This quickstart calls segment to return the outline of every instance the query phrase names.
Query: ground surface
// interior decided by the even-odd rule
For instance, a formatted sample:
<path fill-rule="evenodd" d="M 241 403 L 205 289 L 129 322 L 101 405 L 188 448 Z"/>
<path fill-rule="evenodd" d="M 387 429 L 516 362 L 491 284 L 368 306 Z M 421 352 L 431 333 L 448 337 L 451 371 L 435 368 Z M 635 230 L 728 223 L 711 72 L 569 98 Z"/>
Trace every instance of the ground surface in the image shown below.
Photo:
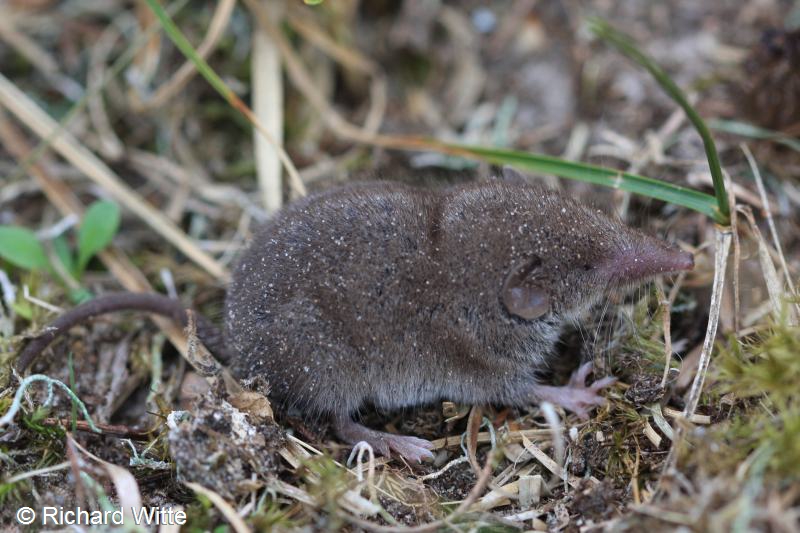
<path fill-rule="evenodd" d="M 269 414 L 266 383 L 248 383 L 249 394 L 198 376 L 167 338 L 183 339 L 138 313 L 107 317 L 75 329 L 30 370 L 68 384 L 105 434 L 94 436 L 71 399 L 58 388 L 48 407 L 46 386 L 33 384 L 14 422 L 0 429 L 0 521 L 15 528 L 14 511 L 22 505 L 102 508 L 107 497 L 124 505 L 182 506 L 195 530 L 243 527 L 256 529 L 355 530 L 432 523 L 464 531 L 477 526 L 575 531 L 598 530 L 792 531 L 800 527 L 800 397 L 800 334 L 789 306 L 774 312 L 753 230 L 739 216 L 739 270 L 730 269 L 720 317 L 718 342 L 693 424 L 678 421 L 704 337 L 714 266 L 714 224 L 701 215 L 656 201 L 546 176 L 530 177 L 619 212 L 622 218 L 695 252 L 696 270 L 683 277 L 663 281 L 664 297 L 652 286 L 602 305 L 564 335 L 553 380 L 563 379 L 579 360 L 593 360 L 599 373 L 619 377 L 604 406 L 587 423 L 561 412 L 564 433 L 555 440 L 540 409 L 435 405 L 404 413 L 365 413 L 369 425 L 428 438 L 437 443 L 436 461 L 420 466 L 377 458 L 371 475 L 342 467 L 349 457 L 324 424 L 305 423 L 293 413 Z M 248 2 L 172 2 L 177 25 L 195 46 L 210 39 L 208 62 L 232 91 L 251 104 L 255 71 L 265 73 L 265 103 L 255 108 L 266 129 L 282 109 L 286 150 L 308 190 L 319 190 L 348 180 L 381 178 L 431 185 L 486 178 L 498 169 L 426 151 L 410 152 L 381 148 L 374 134 L 412 134 L 488 146 L 497 145 L 600 164 L 710 191 L 710 177 L 700 137 L 648 74 L 590 35 L 585 20 L 598 14 L 633 36 L 692 97 L 703 118 L 717 120 L 714 136 L 739 204 L 752 208 L 778 271 L 778 300 L 791 297 L 764 216 L 763 203 L 741 145 L 746 142 L 760 168 L 791 279 L 800 267 L 800 153 L 800 35 L 787 33 L 800 25 L 800 5 L 779 1 L 519 2 L 325 2 L 320 6 L 266 4 L 272 21 L 283 12 L 283 49 L 273 37 L 254 60 L 251 47 L 257 27 Z M 11 371 L 20 346 L 66 308 L 81 287 L 95 294 L 144 286 L 175 293 L 219 323 L 224 293 L 224 274 L 258 222 L 269 216 L 262 199 L 279 161 L 269 146 L 254 146 L 254 128 L 198 75 L 179 80 L 184 58 L 159 28 L 145 2 L 10 1 L 0 6 L 0 73 L 55 120 L 68 121 L 69 148 L 29 151 L 40 141 L 37 117 L 22 113 L 6 89 L 0 93 L 0 224 L 36 229 L 50 256 L 57 254 L 55 237 L 75 248 L 75 208 L 109 196 L 123 205 L 121 228 L 110 247 L 76 281 L 48 271 L 28 271 L 1 259 L 4 300 L 0 317 L 0 415 L 8 411 L 22 378 Z M 472 490 L 491 451 L 495 463 L 473 506 L 453 512 Z M 670 340 L 674 353 L 664 389 L 664 299 L 671 301 Z M 84 147 L 108 168 L 70 156 L 69 147 Z M 777 139 L 753 139 L 753 125 L 786 135 Z M 279 82 L 269 55 L 282 57 L 289 73 Z M 299 195 L 287 179 L 280 196 L 288 202 Z M 123 199 L 105 177 L 134 191 Z M 153 206 L 163 219 L 136 210 L 145 203 Z M 663 470 L 674 446 L 675 468 Z M 565 446 L 563 470 L 555 442 Z M 226 510 L 244 518 L 237 526 Z"/>

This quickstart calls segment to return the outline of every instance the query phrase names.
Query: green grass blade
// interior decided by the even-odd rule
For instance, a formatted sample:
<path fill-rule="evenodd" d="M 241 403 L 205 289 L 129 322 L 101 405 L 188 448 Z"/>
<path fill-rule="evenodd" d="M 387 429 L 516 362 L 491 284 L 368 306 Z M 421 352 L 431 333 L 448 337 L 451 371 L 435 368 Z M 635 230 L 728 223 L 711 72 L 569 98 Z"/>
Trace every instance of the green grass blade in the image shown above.
<path fill-rule="evenodd" d="M 776 131 L 759 127 L 749 123 L 735 120 L 728 120 L 714 119 L 708 121 L 709 127 L 714 130 L 745 137 L 762 140 L 767 140 L 784 145 L 796 151 L 800 152 L 800 140 L 788 136 Z"/>
<path fill-rule="evenodd" d="M 31 151 L 23 159 L 19 161 L 17 167 L 11 175 L 8 181 L 16 181 L 25 178 L 27 169 L 40 158 L 45 151 L 62 132 L 66 130 L 73 120 L 87 105 L 92 98 L 98 98 L 100 94 L 105 88 L 110 80 L 116 77 L 133 59 L 138 52 L 147 44 L 157 29 L 154 25 L 134 38 L 132 44 L 126 48 L 122 54 L 113 62 L 102 77 L 100 82 L 95 88 L 87 88 L 81 98 L 72 105 L 62 117 L 58 119 L 58 126 L 47 136 L 41 139 Z M 169 5 L 167 11 L 174 14 L 181 10 L 190 0 L 179 0 Z"/>
<path fill-rule="evenodd" d="M 712 177 L 719 214 L 713 218 L 719 223 L 728 224 L 730 217 L 730 209 L 721 168 L 717 151 L 709 130 L 705 123 L 690 103 L 683 92 L 659 66 L 649 57 L 642 52 L 631 38 L 614 28 L 604 20 L 597 18 L 590 18 L 589 24 L 592 31 L 599 37 L 612 45 L 635 62 L 647 70 L 656 80 L 662 88 L 684 111 L 702 138 Z"/>
<path fill-rule="evenodd" d="M 241 111 L 242 105 L 239 99 L 201 56 L 197 52 L 193 46 L 186 38 L 175 24 L 171 18 L 161 6 L 157 0 L 146 0 L 147 4 L 156 16 L 164 30 L 173 42 L 184 55 L 194 64 L 198 71 L 212 86 L 215 90 L 233 106 Z"/>
<path fill-rule="evenodd" d="M 276 149 L 278 157 L 289 175 L 290 183 L 294 189 L 302 195 L 306 194 L 305 187 L 294 165 L 286 152 L 248 106 L 234 93 L 199 54 L 160 5 L 158 0 L 146 0 L 147 4 L 156 16 L 167 35 L 184 55 L 188 59 L 192 62 L 197 70 L 228 103 L 236 110 L 243 115 L 254 128 Z"/>
<path fill-rule="evenodd" d="M 447 148 L 452 153 L 466 157 L 480 159 L 496 165 L 510 165 L 517 168 L 587 182 L 646 196 L 692 209 L 710 217 L 721 224 L 725 222 L 717 208 L 717 202 L 714 196 L 688 188 L 638 175 L 593 165 L 568 161 L 553 157 L 519 151 L 448 143 L 437 143 Z"/>
<path fill-rule="evenodd" d="M 592 183 L 627 191 L 661 200 L 695 210 L 721 223 L 726 223 L 727 218 L 718 207 L 718 201 L 713 196 L 691 189 L 637 175 L 597 166 L 566 161 L 553 157 L 511 150 L 454 144 L 435 141 L 418 142 L 419 138 L 405 149 L 437 150 L 446 153 L 472 159 L 478 159 L 501 165 L 509 165 L 524 169 Z M 183 54 L 193 62 L 198 70 L 215 89 L 235 107 L 242 111 L 247 110 L 214 71 L 197 53 L 156 0 L 146 0 L 166 32 Z"/>
<path fill-rule="evenodd" d="M 78 257 L 77 270 L 81 275 L 92 257 L 111 243 L 119 228 L 120 220 L 120 209 L 116 203 L 107 200 L 96 201 L 87 209 L 78 231 Z"/>

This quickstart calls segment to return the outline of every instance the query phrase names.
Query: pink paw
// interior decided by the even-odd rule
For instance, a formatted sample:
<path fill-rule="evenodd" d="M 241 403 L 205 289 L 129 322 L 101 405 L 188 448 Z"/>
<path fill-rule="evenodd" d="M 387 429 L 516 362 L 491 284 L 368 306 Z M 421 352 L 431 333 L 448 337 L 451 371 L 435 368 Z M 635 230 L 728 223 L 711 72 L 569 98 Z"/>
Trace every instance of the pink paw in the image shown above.
<path fill-rule="evenodd" d="M 336 427 L 337 433 L 344 441 L 354 444 L 363 441 L 370 445 L 375 453 L 388 457 L 394 452 L 410 461 L 420 462 L 424 459 L 433 458 L 431 451 L 433 444 L 426 440 L 415 437 L 399 435 L 373 430 L 355 422 L 347 416 L 342 416 L 337 420 Z"/>
<path fill-rule="evenodd" d="M 585 420 L 589 418 L 589 412 L 592 408 L 606 404 L 606 400 L 598 394 L 601 390 L 614 384 L 617 380 L 611 376 L 600 379 L 587 386 L 586 382 L 588 375 L 592 372 L 593 366 L 591 362 L 587 362 L 577 369 L 572 375 L 567 386 L 558 387 L 541 385 L 535 385 L 534 393 L 540 400 L 549 401 L 577 414 L 579 418 Z"/>
<path fill-rule="evenodd" d="M 426 440 L 411 436 L 397 436 L 392 435 L 384 437 L 390 449 L 407 460 L 414 462 L 420 462 L 424 459 L 433 459 L 433 454 L 430 450 L 433 448 L 433 444 Z"/>

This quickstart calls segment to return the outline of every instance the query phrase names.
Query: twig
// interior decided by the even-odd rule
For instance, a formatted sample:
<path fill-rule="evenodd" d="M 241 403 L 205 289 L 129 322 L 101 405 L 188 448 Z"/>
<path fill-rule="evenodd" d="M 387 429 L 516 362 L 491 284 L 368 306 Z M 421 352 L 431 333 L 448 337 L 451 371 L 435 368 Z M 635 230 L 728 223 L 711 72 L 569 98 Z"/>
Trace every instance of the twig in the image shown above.
<path fill-rule="evenodd" d="M 129 426 L 97 423 L 95 425 L 103 435 L 107 435 L 141 441 L 148 441 L 152 438 L 154 429 L 144 431 L 132 429 Z M 41 425 L 68 428 L 74 423 L 71 419 L 61 418 L 47 418 L 41 421 Z M 76 431 L 94 432 L 88 422 L 79 420 L 74 422 Z"/>

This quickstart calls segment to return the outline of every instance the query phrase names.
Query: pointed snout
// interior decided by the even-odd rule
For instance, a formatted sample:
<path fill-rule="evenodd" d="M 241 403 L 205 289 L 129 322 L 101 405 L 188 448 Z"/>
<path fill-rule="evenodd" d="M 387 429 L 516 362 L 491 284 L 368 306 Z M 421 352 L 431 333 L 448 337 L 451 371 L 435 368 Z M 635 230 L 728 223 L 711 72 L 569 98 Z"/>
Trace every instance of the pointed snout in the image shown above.
<path fill-rule="evenodd" d="M 692 270 L 694 266 L 694 258 L 692 254 L 665 243 L 659 243 L 660 246 L 654 247 L 649 247 L 627 254 L 623 254 L 622 261 L 628 263 L 633 262 L 633 266 L 634 270 L 641 270 L 641 273 L 646 276 Z"/>
<path fill-rule="evenodd" d="M 672 271 L 689 271 L 694 269 L 694 255 L 690 252 L 680 250 L 676 250 L 671 256 L 673 261 L 670 266 Z"/>
<path fill-rule="evenodd" d="M 692 253 L 681 250 L 676 247 L 654 240 L 643 246 L 627 248 L 617 252 L 605 266 L 605 269 L 611 278 L 623 283 L 640 281 L 660 275 L 692 270 L 694 266 L 694 258 Z"/>

